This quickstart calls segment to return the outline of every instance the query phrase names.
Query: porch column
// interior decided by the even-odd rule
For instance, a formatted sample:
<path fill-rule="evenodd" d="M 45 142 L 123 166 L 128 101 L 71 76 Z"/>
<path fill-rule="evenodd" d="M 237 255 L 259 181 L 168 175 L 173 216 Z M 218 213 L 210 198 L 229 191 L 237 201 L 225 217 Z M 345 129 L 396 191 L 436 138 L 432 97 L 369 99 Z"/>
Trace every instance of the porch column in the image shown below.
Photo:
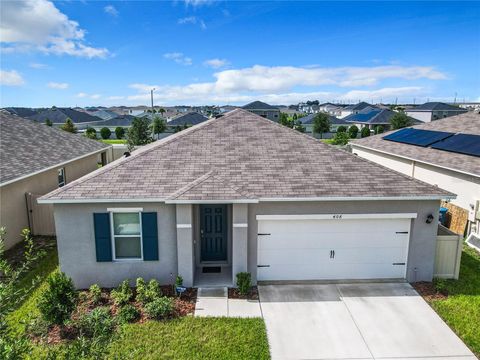
<path fill-rule="evenodd" d="M 177 246 L 178 274 L 183 277 L 183 285 L 189 287 L 193 286 L 194 278 L 194 257 L 192 219 L 192 205 L 188 204 L 185 205 L 181 204 L 176 204 Z"/>
<path fill-rule="evenodd" d="M 247 272 L 248 250 L 248 204 L 232 204 L 232 218 L 233 222 L 232 227 L 232 270 L 233 284 L 236 285 L 236 274 L 240 272 Z"/>

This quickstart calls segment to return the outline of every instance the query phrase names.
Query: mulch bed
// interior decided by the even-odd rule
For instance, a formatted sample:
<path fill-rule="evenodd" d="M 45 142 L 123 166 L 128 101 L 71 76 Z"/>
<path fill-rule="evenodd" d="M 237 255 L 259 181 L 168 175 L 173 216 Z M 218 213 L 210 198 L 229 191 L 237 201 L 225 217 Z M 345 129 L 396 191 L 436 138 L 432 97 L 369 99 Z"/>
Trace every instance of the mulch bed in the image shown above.
<path fill-rule="evenodd" d="M 255 300 L 259 300 L 258 289 L 256 286 L 253 286 L 250 291 L 247 295 L 242 295 L 237 288 L 228 288 L 228 298 L 233 299 L 240 299 Z"/>
<path fill-rule="evenodd" d="M 419 294 L 428 301 L 437 300 L 442 300 L 447 298 L 448 294 L 447 293 L 443 293 L 436 290 L 432 282 L 415 282 L 417 283 L 412 283 L 412 285 Z"/>

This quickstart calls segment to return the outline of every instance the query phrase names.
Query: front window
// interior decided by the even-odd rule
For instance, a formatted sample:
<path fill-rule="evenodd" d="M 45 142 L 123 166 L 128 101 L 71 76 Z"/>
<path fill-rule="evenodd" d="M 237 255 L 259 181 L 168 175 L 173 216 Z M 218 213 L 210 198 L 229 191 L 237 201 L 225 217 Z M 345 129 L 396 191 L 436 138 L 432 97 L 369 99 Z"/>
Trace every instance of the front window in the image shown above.
<path fill-rule="evenodd" d="M 65 168 L 62 168 L 58 169 L 58 185 L 59 187 L 63 187 L 66 183 L 65 170 Z"/>
<path fill-rule="evenodd" d="M 113 238 L 114 258 L 119 260 L 124 259 L 142 259 L 142 241 L 140 213 L 138 212 L 112 212 Z"/>

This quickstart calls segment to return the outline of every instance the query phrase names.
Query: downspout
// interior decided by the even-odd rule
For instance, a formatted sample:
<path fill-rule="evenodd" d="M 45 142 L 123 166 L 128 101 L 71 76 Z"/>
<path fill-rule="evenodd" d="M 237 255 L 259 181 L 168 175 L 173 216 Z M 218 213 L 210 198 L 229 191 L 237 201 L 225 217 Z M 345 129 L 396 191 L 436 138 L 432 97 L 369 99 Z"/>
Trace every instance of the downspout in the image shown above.
<path fill-rule="evenodd" d="M 416 162 L 414 161 L 412 161 L 412 168 L 411 177 L 415 178 L 415 170 Z"/>

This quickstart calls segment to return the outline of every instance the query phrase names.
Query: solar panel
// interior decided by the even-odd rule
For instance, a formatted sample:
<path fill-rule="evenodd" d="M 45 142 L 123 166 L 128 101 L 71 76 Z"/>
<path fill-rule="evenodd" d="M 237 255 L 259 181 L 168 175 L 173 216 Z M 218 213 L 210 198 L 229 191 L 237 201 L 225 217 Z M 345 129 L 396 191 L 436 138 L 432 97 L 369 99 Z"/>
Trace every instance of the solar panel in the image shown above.
<path fill-rule="evenodd" d="M 480 135 L 466 134 L 461 133 L 447 138 L 442 141 L 436 143 L 431 146 L 432 148 L 442 150 L 458 153 L 480 157 Z"/>
<path fill-rule="evenodd" d="M 448 132 L 435 131 L 416 129 L 410 128 L 406 128 L 400 130 L 396 132 L 383 137 L 383 139 L 391 141 L 426 147 L 454 135 L 454 133 Z"/>

